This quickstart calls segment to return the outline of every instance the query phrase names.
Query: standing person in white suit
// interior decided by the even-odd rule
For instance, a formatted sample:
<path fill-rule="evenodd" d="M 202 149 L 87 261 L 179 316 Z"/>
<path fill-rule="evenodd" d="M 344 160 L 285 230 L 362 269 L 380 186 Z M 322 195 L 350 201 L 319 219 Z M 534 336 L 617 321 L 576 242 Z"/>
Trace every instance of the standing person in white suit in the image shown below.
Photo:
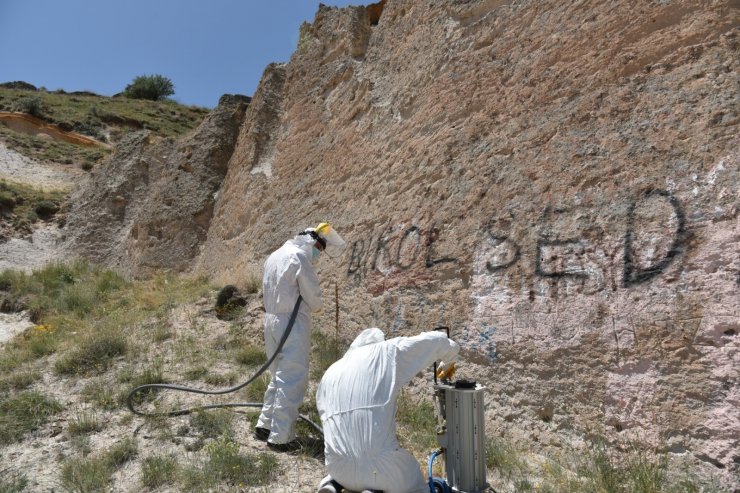
<path fill-rule="evenodd" d="M 411 337 L 398 337 L 385 341 L 383 333 L 379 328 L 370 328 L 363 331 L 353 342 L 344 356 L 326 371 L 317 390 L 316 401 L 324 432 L 326 465 L 329 474 L 320 484 L 319 493 L 339 493 L 342 488 L 363 492 L 406 493 L 427 492 L 429 488 L 421 474 L 419 464 L 409 452 L 400 448 L 396 438 L 395 414 L 399 392 L 416 374 L 436 361 L 450 362 L 455 360 L 459 351 L 459 345 L 440 332 L 427 332 Z"/>
<path fill-rule="evenodd" d="M 266 354 L 270 357 L 276 351 L 300 294 L 302 299 L 293 327 L 280 353 L 270 366 L 271 379 L 264 396 L 263 407 L 255 431 L 255 438 L 267 442 L 273 450 L 288 451 L 296 448 L 294 425 L 307 388 L 311 323 L 311 312 L 319 310 L 322 306 L 321 289 L 314 265 L 323 251 L 332 257 L 338 256 L 345 247 L 345 242 L 328 223 L 321 223 L 315 228 L 309 228 L 285 243 L 268 257 L 264 265 L 263 290 L 265 313 L 264 325 Z"/>

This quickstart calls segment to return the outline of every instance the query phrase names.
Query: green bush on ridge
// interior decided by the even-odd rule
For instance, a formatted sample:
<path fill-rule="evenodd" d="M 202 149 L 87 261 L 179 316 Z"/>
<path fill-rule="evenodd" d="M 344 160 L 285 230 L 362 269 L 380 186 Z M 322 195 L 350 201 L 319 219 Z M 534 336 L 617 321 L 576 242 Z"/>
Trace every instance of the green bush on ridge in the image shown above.
<path fill-rule="evenodd" d="M 123 90 L 123 95 L 132 99 L 143 99 L 155 101 L 159 101 L 169 96 L 174 94 L 174 83 L 168 78 L 158 74 L 152 75 L 144 75 L 135 77 L 133 81 Z"/>

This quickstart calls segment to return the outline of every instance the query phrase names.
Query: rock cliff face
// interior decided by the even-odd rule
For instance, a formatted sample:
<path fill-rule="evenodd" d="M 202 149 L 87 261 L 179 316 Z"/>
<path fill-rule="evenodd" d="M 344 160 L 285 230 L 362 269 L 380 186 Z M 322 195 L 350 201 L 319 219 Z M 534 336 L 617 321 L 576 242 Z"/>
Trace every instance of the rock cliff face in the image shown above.
<path fill-rule="evenodd" d="M 237 283 L 250 273 L 259 274 L 264 257 L 294 233 L 322 221 L 330 221 L 350 244 L 340 260 L 321 259 L 318 268 L 327 288 L 339 285 L 342 332 L 347 339 L 368 326 L 382 327 L 390 337 L 447 325 L 466 350 L 463 370 L 488 386 L 489 431 L 557 447 L 569 439 L 597 434 L 647 442 L 677 458 L 705 465 L 708 472 L 737 487 L 740 414 L 740 262 L 738 98 L 739 4 L 733 1 L 582 2 L 478 0 L 389 0 L 373 7 L 321 8 L 312 24 L 303 26 L 298 48 L 288 64 L 269 66 L 247 112 L 209 223 L 209 210 L 182 258 L 182 268 L 205 237 L 195 268 L 223 282 Z M 125 245 L 154 242 L 132 259 L 121 251 L 115 259 L 123 266 L 170 265 L 181 229 L 152 208 L 140 223 L 162 225 L 156 242 L 150 233 L 127 233 Z M 108 218 L 120 214 L 108 191 L 95 202 L 106 205 Z M 333 327 L 333 309 L 318 318 L 318 326 Z M 135 152 L 122 160 L 136 166 Z"/>
<path fill-rule="evenodd" d="M 410 1 L 388 0 L 375 26 L 365 8 L 321 9 L 312 25 L 304 26 L 299 46 L 289 64 L 269 67 L 249 109 L 199 261 L 199 268 L 224 280 L 237 281 L 291 234 L 322 220 L 331 221 L 350 243 L 339 262 L 322 259 L 319 266 L 327 286 L 339 283 L 342 328 L 347 338 L 368 326 L 380 326 L 391 335 L 406 334 L 448 324 L 489 388 L 491 428 L 556 446 L 563 436 L 601 432 L 648 441 L 677 455 L 693 456 L 728 476 L 738 469 L 740 286 L 740 224 L 738 220 L 738 7 L 731 2 L 602 2 Z"/>
<path fill-rule="evenodd" d="M 202 124 L 187 137 L 179 141 L 168 139 L 155 141 L 147 131 L 137 133 L 118 145 L 115 154 L 93 177 L 89 184 L 72 196 L 65 247 L 68 251 L 117 268 L 129 276 L 143 276 L 155 269 L 187 270 L 200 252 L 200 247 L 205 238 L 213 212 L 213 206 L 224 176 L 249 99 L 242 96 L 224 96 Z"/>

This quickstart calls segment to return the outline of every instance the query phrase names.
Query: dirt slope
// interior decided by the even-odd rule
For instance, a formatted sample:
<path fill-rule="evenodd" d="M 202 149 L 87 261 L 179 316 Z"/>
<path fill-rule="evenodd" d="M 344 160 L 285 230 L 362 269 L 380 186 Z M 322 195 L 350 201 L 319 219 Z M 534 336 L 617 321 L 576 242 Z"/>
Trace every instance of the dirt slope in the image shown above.
<path fill-rule="evenodd" d="M 117 145 L 114 156 L 95 172 L 89 185 L 81 188 L 72 196 L 65 248 L 69 255 L 81 254 L 98 262 L 114 266 L 130 276 L 141 276 L 161 268 L 179 271 L 188 269 L 206 235 L 213 209 L 248 101 L 247 97 L 223 96 L 218 107 L 211 112 L 200 126 L 181 140 L 159 139 L 145 131 L 133 134 Z"/>

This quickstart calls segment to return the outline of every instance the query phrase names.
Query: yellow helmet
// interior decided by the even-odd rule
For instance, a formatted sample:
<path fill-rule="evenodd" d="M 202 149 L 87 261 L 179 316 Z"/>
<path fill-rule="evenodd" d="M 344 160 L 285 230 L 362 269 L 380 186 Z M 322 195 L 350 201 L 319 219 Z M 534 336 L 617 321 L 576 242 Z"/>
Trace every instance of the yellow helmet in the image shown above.
<path fill-rule="evenodd" d="M 346 246 L 346 242 L 328 222 L 321 222 L 314 230 L 326 244 L 325 252 L 332 258 L 338 257 L 342 252 Z"/>

